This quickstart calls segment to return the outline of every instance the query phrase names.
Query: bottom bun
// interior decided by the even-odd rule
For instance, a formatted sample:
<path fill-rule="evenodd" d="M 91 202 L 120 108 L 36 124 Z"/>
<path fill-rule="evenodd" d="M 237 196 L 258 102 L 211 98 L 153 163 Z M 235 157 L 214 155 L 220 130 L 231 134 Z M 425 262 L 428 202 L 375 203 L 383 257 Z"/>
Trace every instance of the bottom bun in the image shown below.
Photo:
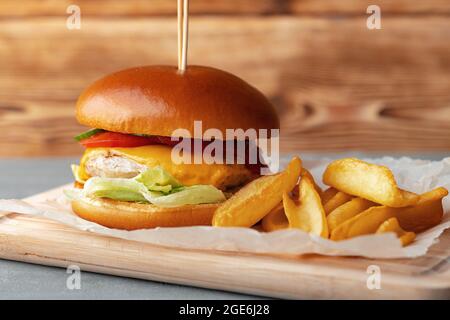
<path fill-rule="evenodd" d="M 79 217 L 99 224 L 111 228 L 128 230 L 145 229 L 159 227 L 174 227 L 204 225 L 211 225 L 213 215 L 219 204 L 211 204 L 189 205 L 171 208 L 164 208 L 149 204 L 126 202 L 102 198 L 82 198 L 84 199 L 71 201 L 72 209 Z"/>

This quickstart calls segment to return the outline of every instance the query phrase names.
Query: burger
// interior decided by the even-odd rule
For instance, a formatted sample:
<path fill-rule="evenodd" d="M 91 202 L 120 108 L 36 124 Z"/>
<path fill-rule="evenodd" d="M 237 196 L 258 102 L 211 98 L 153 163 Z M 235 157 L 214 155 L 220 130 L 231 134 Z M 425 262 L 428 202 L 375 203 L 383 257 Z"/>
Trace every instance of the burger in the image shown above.
<path fill-rule="evenodd" d="M 226 137 L 227 129 L 257 130 L 266 129 L 279 129 L 279 119 L 273 106 L 262 93 L 241 79 L 227 72 L 205 66 L 190 66 L 181 74 L 175 66 L 143 66 L 120 71 L 106 76 L 90 85 L 79 97 L 76 107 L 76 118 L 80 124 L 87 126 L 89 130 L 74 137 L 85 149 L 79 165 L 72 165 L 76 188 L 65 192 L 70 200 L 73 212 L 82 218 L 110 228 L 132 230 L 159 227 L 171 227 L 201 225 L 210 225 L 215 210 L 228 196 L 259 175 L 260 168 L 265 165 L 259 156 L 257 163 L 250 163 L 248 155 L 243 161 L 210 163 L 212 161 L 180 163 L 174 160 L 173 151 L 183 138 L 193 145 L 200 142 L 200 152 L 217 139 L 194 138 L 195 122 L 201 121 L 203 130 L 214 129 Z M 190 151 L 194 157 L 198 149 L 193 147 Z M 220 157 L 226 157 L 225 151 Z M 223 144 L 230 142 L 224 139 Z"/>

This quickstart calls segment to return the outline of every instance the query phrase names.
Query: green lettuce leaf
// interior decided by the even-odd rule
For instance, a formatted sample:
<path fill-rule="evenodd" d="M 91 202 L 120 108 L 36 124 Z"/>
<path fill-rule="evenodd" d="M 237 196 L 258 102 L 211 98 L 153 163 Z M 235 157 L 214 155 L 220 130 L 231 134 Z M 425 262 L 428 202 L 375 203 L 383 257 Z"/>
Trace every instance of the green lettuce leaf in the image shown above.
<path fill-rule="evenodd" d="M 213 203 L 221 202 L 226 199 L 223 192 L 211 185 L 196 185 L 192 186 L 186 187 L 180 191 L 163 196 L 155 198 L 151 201 L 154 204 L 161 207 L 174 207 L 184 205 L 198 204 Z"/>
<path fill-rule="evenodd" d="M 184 186 L 161 167 L 154 168 L 150 168 L 136 177 L 130 179 L 120 178 L 109 178 L 93 177 L 87 180 L 81 192 L 76 194 L 74 193 L 66 194 L 69 198 L 85 196 L 107 198 L 120 201 L 147 202 L 162 207 L 173 207 L 193 204 L 214 203 L 224 201 L 226 196 L 218 189 L 211 185 L 204 185 Z"/>
<path fill-rule="evenodd" d="M 107 198 L 122 201 L 126 201 L 147 202 L 148 200 L 143 194 L 150 193 L 143 184 L 132 179 L 114 178 L 108 178 L 92 177 L 84 184 L 83 193 L 88 196 Z"/>
<path fill-rule="evenodd" d="M 170 193 L 173 188 L 177 188 L 182 186 L 182 184 L 160 166 L 148 169 L 134 178 L 137 181 L 142 183 L 146 186 L 148 190 L 153 191 L 159 191 L 165 193 Z"/>

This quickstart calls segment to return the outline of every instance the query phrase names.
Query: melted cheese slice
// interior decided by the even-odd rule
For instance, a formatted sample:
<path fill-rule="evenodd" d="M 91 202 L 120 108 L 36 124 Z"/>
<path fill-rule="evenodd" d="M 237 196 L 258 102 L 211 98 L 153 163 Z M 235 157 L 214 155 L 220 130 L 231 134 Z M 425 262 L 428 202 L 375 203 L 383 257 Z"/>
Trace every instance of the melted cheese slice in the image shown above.
<path fill-rule="evenodd" d="M 122 156 L 149 167 L 161 166 L 170 173 L 183 184 L 187 186 L 199 184 L 203 184 L 212 185 L 223 190 L 227 188 L 240 185 L 246 183 L 252 177 L 252 173 L 243 165 L 235 164 L 231 165 L 223 164 L 174 164 L 171 159 L 171 147 L 162 145 L 151 145 L 142 147 L 128 148 L 87 148 L 81 160 L 79 174 L 82 179 L 88 179 L 89 175 L 85 169 L 85 165 L 88 159 L 101 155 Z"/>

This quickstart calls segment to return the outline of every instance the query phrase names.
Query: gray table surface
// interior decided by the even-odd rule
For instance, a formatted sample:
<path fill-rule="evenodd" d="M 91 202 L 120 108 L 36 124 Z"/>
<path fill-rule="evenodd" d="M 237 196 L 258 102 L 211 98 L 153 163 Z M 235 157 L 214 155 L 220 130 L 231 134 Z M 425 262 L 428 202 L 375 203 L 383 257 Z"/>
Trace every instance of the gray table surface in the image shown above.
<path fill-rule="evenodd" d="M 85 272 L 81 272 L 81 290 L 68 290 L 66 284 L 68 275 L 65 269 L 36 265 L 4 260 L 0 260 L 0 299 L 250 299 L 255 297 L 227 292 L 154 282 Z M 69 165 L 78 162 L 78 158 L 52 158 L 50 159 L 6 159 L 0 160 L 0 199 L 26 197 L 72 181 Z M 323 156 L 334 158 L 351 155 L 366 156 L 378 156 L 363 154 L 350 154 L 302 154 L 302 158 L 313 159 Z M 409 157 L 438 160 L 449 155 L 444 153 L 434 154 L 408 154 Z M 393 156 L 400 156 L 405 154 L 391 154 Z"/>

